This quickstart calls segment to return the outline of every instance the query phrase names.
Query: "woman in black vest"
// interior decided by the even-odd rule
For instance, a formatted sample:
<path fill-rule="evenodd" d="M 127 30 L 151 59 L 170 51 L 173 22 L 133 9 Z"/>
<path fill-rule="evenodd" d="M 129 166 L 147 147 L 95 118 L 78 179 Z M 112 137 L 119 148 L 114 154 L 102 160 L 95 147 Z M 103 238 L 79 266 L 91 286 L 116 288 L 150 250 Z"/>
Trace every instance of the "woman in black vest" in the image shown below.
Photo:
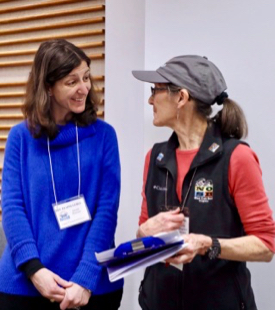
<path fill-rule="evenodd" d="M 257 310 L 251 285 L 250 274 L 246 266 L 246 261 L 271 261 L 275 248 L 274 240 L 275 232 L 274 222 L 262 182 L 261 173 L 257 156 L 241 138 L 247 136 L 247 124 L 241 108 L 229 98 L 226 92 L 227 86 L 219 69 L 205 57 L 188 55 L 173 58 L 155 71 L 133 71 L 133 75 L 140 80 L 154 84 L 149 101 L 154 110 L 154 126 L 167 126 L 174 132 L 168 141 L 156 144 L 147 154 L 145 165 L 142 208 L 137 236 L 140 237 L 177 229 L 181 231 L 184 241 L 189 245 L 167 261 L 147 268 L 140 289 L 139 302 L 143 310 L 229 310 L 244 309 Z M 222 107 L 215 116 L 211 118 L 213 103 Z"/>

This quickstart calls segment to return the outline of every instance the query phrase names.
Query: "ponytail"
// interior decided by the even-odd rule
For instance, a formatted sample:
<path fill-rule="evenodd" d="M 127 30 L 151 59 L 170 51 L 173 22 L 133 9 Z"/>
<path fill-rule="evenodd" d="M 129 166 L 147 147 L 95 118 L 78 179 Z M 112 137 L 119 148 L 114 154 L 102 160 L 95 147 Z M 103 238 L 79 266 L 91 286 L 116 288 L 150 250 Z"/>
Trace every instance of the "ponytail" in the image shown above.
<path fill-rule="evenodd" d="M 192 97 L 189 92 L 189 100 L 194 100 L 194 107 L 196 111 L 200 116 L 208 121 L 208 123 L 216 123 L 220 127 L 222 135 L 228 137 L 239 139 L 247 137 L 248 133 L 248 127 L 244 113 L 241 107 L 234 101 L 229 98 L 227 92 L 223 92 L 218 96 L 217 96 L 211 105 L 201 101 L 196 98 Z M 213 117 L 211 117 L 212 111 L 212 104 L 216 103 L 219 105 L 223 105 L 222 109 Z M 178 92 L 181 88 L 173 84 L 169 83 L 168 88 L 170 92 Z"/>
<path fill-rule="evenodd" d="M 231 137 L 238 139 L 245 138 L 248 133 L 248 127 L 244 113 L 240 106 L 234 101 L 228 98 L 223 101 L 223 107 L 211 120 L 216 123 L 220 126 L 222 134 L 226 136 Z"/>
<path fill-rule="evenodd" d="M 197 112 L 200 116 L 204 118 L 210 123 L 212 122 L 217 124 L 221 128 L 222 135 L 238 139 L 245 138 L 248 133 L 248 127 L 244 113 L 240 106 L 234 101 L 228 98 L 224 98 L 222 103 L 223 107 L 214 117 L 210 116 L 212 112 L 212 106 L 204 103 L 191 97 L 189 98 L 195 101 L 195 108 Z"/>

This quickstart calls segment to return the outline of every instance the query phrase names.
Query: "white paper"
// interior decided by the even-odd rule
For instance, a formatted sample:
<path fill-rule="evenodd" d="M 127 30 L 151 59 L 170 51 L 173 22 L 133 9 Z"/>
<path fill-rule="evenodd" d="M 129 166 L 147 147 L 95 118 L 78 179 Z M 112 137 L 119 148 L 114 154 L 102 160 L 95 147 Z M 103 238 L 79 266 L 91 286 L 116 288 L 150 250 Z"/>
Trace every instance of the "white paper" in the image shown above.
<path fill-rule="evenodd" d="M 109 276 L 110 281 L 112 282 L 122 278 L 138 270 L 152 265 L 156 263 L 161 262 L 177 253 L 179 251 L 187 246 L 189 244 L 179 243 L 183 241 L 182 237 L 179 231 L 177 229 L 176 231 L 160 233 L 161 234 L 154 235 L 154 237 L 158 237 L 164 241 L 165 245 L 172 245 L 168 248 L 164 248 L 157 252 L 148 252 L 146 256 L 140 257 L 136 256 L 131 260 L 122 260 L 116 265 L 109 265 L 107 268 Z M 112 261 L 116 248 L 99 253 L 95 253 L 97 259 L 100 263 L 104 263 Z"/>
<path fill-rule="evenodd" d="M 129 275 L 138 270 L 155 264 L 164 260 L 172 256 L 188 245 L 187 243 L 185 244 L 181 244 L 171 248 L 166 249 L 161 252 L 156 253 L 152 255 L 141 259 L 132 263 L 125 264 L 125 266 L 122 265 L 113 267 L 107 267 L 108 272 L 110 281 L 113 282 L 124 277 Z"/>

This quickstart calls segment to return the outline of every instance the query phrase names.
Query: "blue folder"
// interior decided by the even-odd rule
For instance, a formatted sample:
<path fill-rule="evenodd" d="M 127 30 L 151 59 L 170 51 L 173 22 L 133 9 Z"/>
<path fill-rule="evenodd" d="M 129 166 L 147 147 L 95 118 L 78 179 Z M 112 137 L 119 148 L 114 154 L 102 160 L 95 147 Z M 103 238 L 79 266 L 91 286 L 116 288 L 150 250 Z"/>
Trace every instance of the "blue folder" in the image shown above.
<path fill-rule="evenodd" d="M 121 244 L 116 248 L 115 248 L 111 258 L 110 256 L 107 260 L 99 262 L 101 265 L 112 266 L 118 265 L 122 263 L 134 260 L 140 259 L 143 257 L 149 256 L 155 253 L 160 252 L 165 249 L 172 247 L 176 245 L 183 244 L 183 240 L 178 240 L 178 241 L 166 244 L 164 240 L 158 237 L 152 236 L 147 236 L 149 237 L 144 237 L 128 241 Z"/>

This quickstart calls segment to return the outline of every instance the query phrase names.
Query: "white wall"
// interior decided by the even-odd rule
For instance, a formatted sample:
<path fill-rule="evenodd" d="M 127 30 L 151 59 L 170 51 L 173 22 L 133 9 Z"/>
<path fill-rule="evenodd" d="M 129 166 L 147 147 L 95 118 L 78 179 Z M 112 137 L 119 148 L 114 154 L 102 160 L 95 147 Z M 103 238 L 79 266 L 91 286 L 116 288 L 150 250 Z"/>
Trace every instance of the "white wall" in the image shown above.
<path fill-rule="evenodd" d="M 146 104 L 150 86 L 134 80 L 131 75 L 132 69 L 155 69 L 172 57 L 183 54 L 195 54 L 206 56 L 220 68 L 227 82 L 229 95 L 243 107 L 250 129 L 248 141 L 259 157 L 263 173 L 263 177 L 270 204 L 275 213 L 275 193 L 272 189 L 275 170 L 273 163 L 275 157 L 274 120 L 275 109 L 274 104 L 275 72 L 275 38 L 274 34 L 275 24 L 274 14 L 275 2 L 270 0 L 264 2 L 253 0 L 195 0 L 191 1 L 181 0 L 115 0 L 108 0 L 107 5 L 107 31 L 106 61 L 106 119 L 113 123 L 117 130 L 121 148 L 122 173 L 122 196 L 118 227 L 118 239 L 131 238 L 136 228 L 140 205 L 140 191 L 142 174 L 143 158 L 146 152 L 154 143 L 168 138 L 170 130 L 152 127 L 152 108 Z M 249 263 L 258 309 L 273 310 L 275 302 L 275 260 L 271 263 Z M 124 297 L 122 310 L 136 309 L 137 297 L 136 282 L 141 275 L 126 278 L 126 293 Z"/>
<path fill-rule="evenodd" d="M 122 185 L 117 233 L 116 238 L 117 243 L 125 241 L 129 239 L 134 239 L 138 224 L 138 219 L 141 202 L 141 198 L 140 194 L 142 185 L 143 155 L 144 141 L 143 142 L 144 128 L 144 105 L 143 101 L 144 95 L 143 87 L 142 83 L 137 83 L 132 76 L 131 71 L 133 67 L 144 68 L 144 26 L 145 28 L 144 15 L 145 11 L 144 1 L 136 0 L 106 0 L 106 51 L 105 74 L 105 110 L 106 120 L 115 127 L 119 142 L 120 154 L 122 170 Z M 121 310 L 133 310 L 140 309 L 137 300 L 137 295 L 140 281 L 142 276 L 142 272 L 125 278 L 125 283 L 124 292 Z"/>

